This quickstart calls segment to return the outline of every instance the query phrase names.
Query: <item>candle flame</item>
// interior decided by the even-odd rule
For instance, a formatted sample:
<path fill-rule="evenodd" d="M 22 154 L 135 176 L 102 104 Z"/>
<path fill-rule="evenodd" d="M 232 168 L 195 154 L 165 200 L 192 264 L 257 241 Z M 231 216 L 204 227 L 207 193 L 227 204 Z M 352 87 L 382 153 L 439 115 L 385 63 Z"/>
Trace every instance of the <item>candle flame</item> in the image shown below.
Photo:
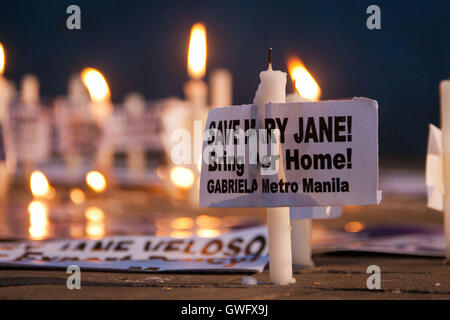
<path fill-rule="evenodd" d="M 206 29 L 204 25 L 200 23 L 195 23 L 191 30 L 189 47 L 188 56 L 188 73 L 191 78 L 196 79 L 200 79 L 204 77 L 206 68 L 207 47 L 206 40 Z"/>
<path fill-rule="evenodd" d="M 4 48 L 2 43 L 0 43 L 0 75 L 3 74 L 5 66 L 5 53 Z"/>
<path fill-rule="evenodd" d="M 178 166 L 176 166 L 171 170 L 170 175 L 171 180 L 175 185 L 184 189 L 189 189 L 193 186 L 195 178 L 194 173 L 190 169 Z"/>
<path fill-rule="evenodd" d="M 317 101 L 319 99 L 321 92 L 320 88 L 315 80 L 303 64 L 301 60 L 297 57 L 293 57 L 288 60 L 288 68 L 291 78 L 294 83 L 295 89 L 300 95 L 302 97 L 313 101 Z"/>
<path fill-rule="evenodd" d="M 89 93 L 92 101 L 97 102 L 107 102 L 110 98 L 110 91 L 107 82 L 105 78 L 98 70 L 91 68 L 85 68 L 81 74 L 81 78 Z"/>
<path fill-rule="evenodd" d="M 45 197 L 51 193 L 51 189 L 48 181 L 45 175 L 40 171 L 34 171 L 31 176 L 30 181 L 30 188 L 33 195 L 33 196 L 38 197 Z"/>
<path fill-rule="evenodd" d="M 106 186 L 107 186 L 105 177 L 99 172 L 97 171 L 90 171 L 86 176 L 86 182 L 94 191 L 99 193 L 103 192 L 106 188 Z"/>

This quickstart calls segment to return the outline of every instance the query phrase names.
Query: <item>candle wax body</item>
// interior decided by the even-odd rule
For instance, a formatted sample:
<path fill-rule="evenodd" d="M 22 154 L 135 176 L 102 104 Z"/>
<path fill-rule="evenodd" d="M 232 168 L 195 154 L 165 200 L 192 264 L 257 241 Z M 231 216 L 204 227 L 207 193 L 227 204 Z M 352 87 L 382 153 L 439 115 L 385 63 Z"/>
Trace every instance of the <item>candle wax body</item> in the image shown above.
<path fill-rule="evenodd" d="M 198 207 L 199 203 L 199 187 L 197 182 L 200 176 L 197 167 L 197 163 L 201 156 L 201 148 L 203 141 L 202 141 L 204 129 L 203 127 L 206 122 L 207 116 L 208 115 L 207 100 L 208 89 L 206 83 L 201 80 L 191 80 L 185 83 L 184 88 L 185 97 L 189 102 L 192 109 L 190 113 L 191 117 L 186 129 L 188 129 L 191 135 L 193 150 L 192 155 L 192 164 L 186 166 L 193 172 L 195 177 L 193 186 L 189 190 L 188 195 L 188 199 L 192 207 Z M 200 128 L 198 121 L 201 121 Z M 196 134 L 199 130 L 200 134 Z"/>
<path fill-rule="evenodd" d="M 270 281 L 276 284 L 286 285 L 296 281 L 292 276 L 292 260 L 290 223 L 289 208 L 285 208 L 267 208 L 267 214 L 269 249 Z M 282 103 L 286 101 L 286 85 L 287 77 L 286 73 L 279 71 L 273 71 L 269 65 L 269 69 L 260 73 L 260 81 L 254 100 L 254 104 L 258 107 L 257 118 L 257 128 L 264 128 L 265 109 L 265 105 L 269 103 Z"/>
<path fill-rule="evenodd" d="M 216 69 L 212 74 L 210 79 L 211 93 L 211 105 L 215 107 L 232 106 L 232 78 L 231 74 L 228 70 L 224 69 Z"/>
<path fill-rule="evenodd" d="M 312 219 L 308 218 L 303 219 L 299 219 L 291 220 L 292 232 L 291 230 L 292 246 L 292 256 L 293 266 L 295 270 L 314 266 L 312 259 L 311 241 L 312 231 Z M 287 95 L 287 102 L 310 102 L 311 100 L 302 97 L 296 92 Z M 296 210 L 300 210 L 302 214 L 308 215 L 308 213 L 313 212 L 312 208 L 296 208 Z"/>
<path fill-rule="evenodd" d="M 446 242 L 446 260 L 450 262 L 450 80 L 445 80 L 440 83 L 440 94 L 441 116 L 442 144 L 443 148 L 444 180 L 444 222 Z"/>

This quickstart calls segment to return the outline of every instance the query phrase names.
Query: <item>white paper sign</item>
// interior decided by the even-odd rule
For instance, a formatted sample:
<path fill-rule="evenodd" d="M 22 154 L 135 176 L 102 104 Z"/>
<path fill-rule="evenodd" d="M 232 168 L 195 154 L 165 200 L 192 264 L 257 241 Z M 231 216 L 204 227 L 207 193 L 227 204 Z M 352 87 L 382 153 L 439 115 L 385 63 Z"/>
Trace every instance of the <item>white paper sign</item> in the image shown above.
<path fill-rule="evenodd" d="M 429 127 L 429 132 L 428 147 L 426 161 L 426 174 L 427 202 L 428 207 L 439 211 L 443 211 L 444 184 L 443 181 L 443 165 L 442 142 L 442 134 L 440 129 L 430 124 Z"/>
<path fill-rule="evenodd" d="M 205 238 L 193 237 L 180 239 L 168 237 L 146 236 L 121 236 L 107 237 L 97 240 L 91 240 L 79 239 L 32 242 L 27 241 L 15 243 L 5 242 L 0 244 L 0 265 L 17 266 L 56 267 L 66 267 L 74 264 L 84 268 L 101 269 L 145 271 L 206 270 L 235 271 L 257 271 L 262 272 L 268 261 L 267 250 L 267 230 L 265 226 L 227 233 L 215 238 Z"/>
<path fill-rule="evenodd" d="M 281 161 L 270 162 L 265 166 L 280 167 L 276 172 L 269 175 L 262 168 L 265 160 L 262 156 L 271 146 L 259 147 L 259 164 L 251 163 L 252 149 L 257 142 L 246 137 L 244 161 L 235 161 L 242 152 L 242 143 L 238 148 L 236 139 L 227 139 L 228 129 L 245 132 L 254 127 L 258 107 L 251 105 L 211 109 L 206 124 L 200 192 L 200 205 L 204 207 L 314 207 L 379 204 L 382 195 L 378 188 L 378 105 L 376 101 L 364 98 L 355 98 L 351 100 L 273 104 L 268 104 L 265 109 L 264 128 L 268 130 L 279 129 L 276 140 Z M 226 162 L 208 162 L 212 156 L 217 159 L 224 154 L 226 150 Z M 277 146 L 266 155 L 277 155 Z"/>

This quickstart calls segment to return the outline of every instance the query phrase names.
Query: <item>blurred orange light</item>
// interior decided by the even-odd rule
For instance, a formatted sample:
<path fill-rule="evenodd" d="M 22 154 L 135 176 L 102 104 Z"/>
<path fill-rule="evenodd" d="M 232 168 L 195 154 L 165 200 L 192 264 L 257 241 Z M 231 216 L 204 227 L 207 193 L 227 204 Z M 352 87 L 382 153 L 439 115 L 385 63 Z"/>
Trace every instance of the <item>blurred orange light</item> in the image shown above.
<path fill-rule="evenodd" d="M 206 215 L 201 215 L 196 218 L 196 223 L 199 227 L 204 228 L 210 229 L 214 229 L 220 226 L 221 223 L 219 218 Z"/>
<path fill-rule="evenodd" d="M 200 23 L 195 23 L 191 30 L 189 46 L 188 55 L 188 73 L 191 78 L 196 79 L 200 79 L 204 77 L 206 69 L 207 43 L 206 45 L 206 29 L 204 25 Z"/>
<path fill-rule="evenodd" d="M 195 177 L 193 172 L 190 169 L 178 166 L 175 167 L 171 169 L 170 176 L 171 180 L 175 185 L 184 189 L 190 189 L 193 185 L 195 181 Z"/>
<path fill-rule="evenodd" d="M 110 91 L 106 80 L 104 76 L 97 70 L 93 68 L 86 68 L 81 72 L 81 77 L 84 84 L 88 90 L 92 101 L 97 102 L 104 102 L 110 100 Z"/>
<path fill-rule="evenodd" d="M 177 238 L 187 238 L 192 236 L 194 234 L 190 231 L 184 230 L 175 230 L 170 233 L 170 237 Z"/>
<path fill-rule="evenodd" d="M 48 208 L 43 202 L 34 200 L 30 203 L 28 207 L 30 225 L 28 231 L 31 239 L 36 240 L 40 240 L 46 237 L 49 233 L 48 228 L 49 224 L 48 217 Z"/>
<path fill-rule="evenodd" d="M 316 101 L 319 99 L 321 92 L 320 88 L 315 80 L 303 64 L 301 60 L 297 57 L 291 57 L 288 61 L 288 68 L 290 76 L 294 83 L 296 91 L 300 94 L 301 97 L 314 101 Z"/>
<path fill-rule="evenodd" d="M 197 232 L 197 236 L 201 237 L 202 238 L 211 238 L 219 236 L 221 233 L 219 230 L 215 229 L 199 229 Z"/>
<path fill-rule="evenodd" d="M 5 53 L 4 48 L 2 43 L 0 43 L 0 75 L 3 74 L 5 66 L 5 62 L 6 58 L 5 57 Z"/>
<path fill-rule="evenodd" d="M 70 190 L 70 198 L 73 203 L 77 204 L 81 204 L 85 201 L 85 197 L 84 193 L 81 189 L 77 188 L 74 188 Z"/>
<path fill-rule="evenodd" d="M 177 218 L 172 221 L 171 222 L 171 227 L 174 229 L 189 229 L 193 227 L 194 226 L 194 222 L 192 218 L 186 217 L 180 217 L 182 218 Z"/>
<path fill-rule="evenodd" d="M 103 192 L 106 188 L 106 186 L 107 186 L 105 177 L 99 172 L 97 171 L 90 171 L 86 176 L 86 182 L 94 191 L 99 193 Z"/>
<path fill-rule="evenodd" d="M 50 186 L 48 181 L 45 175 L 40 171 L 34 171 L 31 176 L 30 179 L 30 188 L 33 195 L 33 196 L 38 197 L 46 197 L 50 192 Z"/>
<path fill-rule="evenodd" d="M 85 216 L 88 221 L 94 223 L 98 223 L 104 221 L 105 214 L 104 213 L 100 208 L 96 207 L 89 207 L 85 212 Z"/>
<path fill-rule="evenodd" d="M 350 222 L 345 225 L 345 229 L 347 232 L 354 233 L 361 232 L 365 227 L 364 223 L 357 221 L 354 221 Z"/>

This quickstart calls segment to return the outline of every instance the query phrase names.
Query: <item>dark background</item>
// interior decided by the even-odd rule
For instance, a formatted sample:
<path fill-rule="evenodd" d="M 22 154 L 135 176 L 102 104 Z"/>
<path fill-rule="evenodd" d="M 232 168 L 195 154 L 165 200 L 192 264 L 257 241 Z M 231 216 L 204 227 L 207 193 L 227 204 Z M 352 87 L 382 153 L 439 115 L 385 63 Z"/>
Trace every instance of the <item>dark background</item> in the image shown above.
<path fill-rule="evenodd" d="M 227 67 L 234 74 L 234 104 L 251 103 L 259 81 L 258 75 L 266 66 L 266 52 L 268 47 L 274 47 L 274 67 L 286 71 L 286 56 L 290 53 L 298 54 L 321 86 L 323 99 L 364 96 L 378 100 L 380 107 L 380 152 L 383 157 L 406 156 L 423 159 L 426 148 L 428 122 L 439 125 L 439 108 L 438 81 L 450 76 L 450 1 L 444 1 L 235 1 L 162 1 L 112 0 L 106 1 L 54 0 L 0 1 L 0 40 L 5 46 L 7 54 L 6 76 L 17 83 L 25 73 L 34 73 L 40 78 L 42 95 L 50 98 L 65 93 L 69 76 L 85 67 L 95 67 L 102 71 L 109 83 L 114 102 L 121 102 L 125 94 L 131 91 L 140 91 L 149 99 L 183 95 L 182 84 L 187 78 L 186 66 L 189 32 L 193 23 L 200 21 L 206 25 L 208 36 L 208 72 L 217 67 Z M 71 3 L 81 6 L 82 28 L 79 32 L 66 29 L 66 9 Z M 366 29 L 366 7 L 374 3 L 381 7 L 382 29 L 373 31 Z"/>

